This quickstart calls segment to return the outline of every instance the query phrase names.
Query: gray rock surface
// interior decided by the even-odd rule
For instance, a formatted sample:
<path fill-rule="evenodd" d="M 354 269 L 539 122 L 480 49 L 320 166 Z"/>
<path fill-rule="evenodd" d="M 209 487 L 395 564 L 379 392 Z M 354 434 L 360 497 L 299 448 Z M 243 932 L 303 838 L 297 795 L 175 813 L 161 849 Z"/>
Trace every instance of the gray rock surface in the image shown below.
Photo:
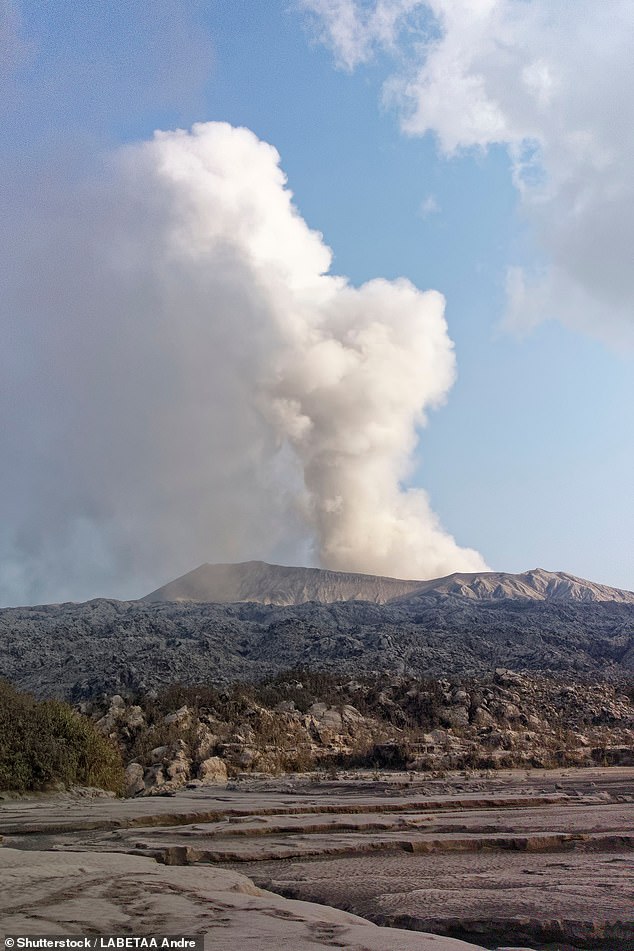
<path fill-rule="evenodd" d="M 252 603 L 222 604 L 187 602 L 124 602 L 105 600 L 0 610 L 0 675 L 40 696 L 65 696 L 77 701 L 104 691 L 111 695 L 133 689 L 146 690 L 170 683 L 217 683 L 260 678 L 294 667 L 320 668 L 357 675 L 368 672 L 418 676 L 473 675 L 502 666 L 517 671 L 554 671 L 605 678 L 631 676 L 634 666 L 634 603 L 518 598 L 476 600 L 459 594 L 432 592 L 385 604 L 351 600 L 329 604 L 314 602 L 288 607 Z M 116 719 L 115 707 L 108 715 Z"/>

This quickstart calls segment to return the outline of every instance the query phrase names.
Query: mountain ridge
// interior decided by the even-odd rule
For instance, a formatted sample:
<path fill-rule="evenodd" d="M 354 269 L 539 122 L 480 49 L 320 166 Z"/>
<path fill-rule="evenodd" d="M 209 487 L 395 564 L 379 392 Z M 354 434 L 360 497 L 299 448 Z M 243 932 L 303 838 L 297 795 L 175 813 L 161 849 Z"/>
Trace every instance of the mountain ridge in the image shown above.
<path fill-rule="evenodd" d="M 204 564 L 140 598 L 140 602 L 162 602 L 255 603 L 289 606 L 315 601 L 327 604 L 343 601 L 363 601 L 379 604 L 387 604 L 439 594 L 450 594 L 478 601 L 509 599 L 526 599 L 536 601 L 610 602 L 634 604 L 634 593 L 589 581 L 564 572 L 553 572 L 538 568 L 517 574 L 502 572 L 453 573 L 440 578 L 427 580 L 401 579 L 325 569 L 274 565 L 259 560 L 233 564 Z"/>
<path fill-rule="evenodd" d="M 224 566 L 225 596 L 235 597 L 237 578 L 244 586 L 236 593 L 251 600 L 220 602 L 182 600 L 93 601 L 0 609 L 0 676 L 39 696 L 66 696 L 76 701 L 103 693 L 155 690 L 167 684 L 226 684 L 241 680 L 256 681 L 292 669 L 327 670 L 354 678 L 366 673 L 417 677 L 478 676 L 495 668 L 631 682 L 634 669 L 634 595 L 562 574 L 537 569 L 517 576 L 494 572 L 455 575 L 424 582 L 369 577 L 246 562 L 243 566 Z M 348 600 L 302 600 L 316 594 L 335 598 L 347 594 Z M 389 598 L 389 603 L 356 599 L 349 594 Z M 271 598 L 300 598 L 299 604 L 275 604 Z M 260 590 L 254 590 L 253 578 L 259 579 Z M 253 595 L 270 600 L 261 604 Z"/>

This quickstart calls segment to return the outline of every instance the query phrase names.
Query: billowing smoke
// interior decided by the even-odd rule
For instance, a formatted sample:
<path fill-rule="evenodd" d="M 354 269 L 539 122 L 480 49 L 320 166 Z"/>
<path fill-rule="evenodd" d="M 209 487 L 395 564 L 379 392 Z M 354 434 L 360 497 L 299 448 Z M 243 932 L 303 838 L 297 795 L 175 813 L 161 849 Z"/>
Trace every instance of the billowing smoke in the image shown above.
<path fill-rule="evenodd" d="M 307 518 L 315 530 L 321 564 L 331 568 L 400 575 L 432 577 L 451 572 L 459 563 L 466 571 L 484 567 L 477 553 L 458 549 L 454 541 L 440 527 L 422 490 L 403 491 L 399 480 L 407 474 L 416 439 L 416 425 L 424 422 L 424 409 L 441 401 L 453 379 L 453 356 L 443 317 L 443 299 L 433 291 L 424 295 L 407 282 L 373 281 L 356 290 L 337 279 L 321 278 L 327 282 L 322 307 L 311 307 L 310 295 L 302 302 L 306 320 L 292 332 L 277 360 L 274 384 L 265 388 L 263 397 L 273 414 L 277 431 L 290 442 L 301 462 L 307 493 Z"/>
<path fill-rule="evenodd" d="M 357 289 L 328 272 L 332 255 L 319 234 L 310 230 L 295 209 L 275 150 L 247 130 L 209 122 L 186 132 L 157 133 L 153 140 L 118 151 L 99 182 L 39 201 L 39 214 L 16 214 L 8 254 L 12 262 L 3 293 L 12 345 L 2 351 L 2 397 L 6 422 L 2 471 L 2 601 L 109 595 L 138 596 L 144 589 L 208 560 L 238 560 L 257 557 L 299 562 L 312 558 L 327 567 L 423 578 L 485 566 L 479 553 L 459 547 L 439 524 L 422 489 L 404 489 L 425 411 L 442 402 L 454 378 L 454 360 L 439 293 L 421 293 L 407 281 L 374 280 Z"/>

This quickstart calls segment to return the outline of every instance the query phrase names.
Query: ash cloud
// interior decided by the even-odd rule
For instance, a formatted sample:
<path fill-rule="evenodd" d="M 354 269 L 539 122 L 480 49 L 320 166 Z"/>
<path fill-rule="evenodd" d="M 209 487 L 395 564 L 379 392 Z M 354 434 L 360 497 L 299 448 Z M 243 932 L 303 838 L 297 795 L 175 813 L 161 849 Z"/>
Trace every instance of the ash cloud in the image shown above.
<path fill-rule="evenodd" d="M 460 547 L 440 525 L 423 490 L 404 488 L 426 412 L 443 401 L 454 379 L 454 358 L 439 293 L 418 291 L 409 281 L 374 280 L 358 288 L 329 273 L 331 254 L 318 233 L 310 230 L 294 206 L 275 150 L 247 130 L 210 122 L 190 131 L 159 132 L 149 141 L 118 150 L 98 181 L 38 198 L 38 212 L 15 208 L 5 245 L 3 290 L 10 344 L 2 350 L 1 398 L 7 423 L 3 446 L 0 596 L 4 603 L 111 595 L 131 598 L 202 561 L 257 559 L 318 562 L 325 567 L 424 578 L 485 567 L 479 553 Z"/>

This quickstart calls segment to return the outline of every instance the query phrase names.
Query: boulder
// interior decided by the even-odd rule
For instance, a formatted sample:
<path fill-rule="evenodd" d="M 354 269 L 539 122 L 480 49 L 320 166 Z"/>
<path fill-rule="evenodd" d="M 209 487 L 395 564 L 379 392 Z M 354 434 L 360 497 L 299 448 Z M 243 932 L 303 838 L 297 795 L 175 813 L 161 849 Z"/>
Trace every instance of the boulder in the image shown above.
<path fill-rule="evenodd" d="M 223 760 L 216 756 L 212 756 L 201 762 L 198 768 L 198 779 L 205 784 L 223 784 L 227 782 L 228 777 L 226 765 Z"/>
<path fill-rule="evenodd" d="M 125 715 L 125 722 L 127 727 L 132 730 L 138 730 L 143 728 L 146 724 L 145 717 L 142 708 L 137 705 L 132 705 Z"/>
<path fill-rule="evenodd" d="M 496 722 L 493 716 L 483 707 L 478 707 L 474 716 L 473 722 L 476 727 L 492 726 Z"/>
<path fill-rule="evenodd" d="M 169 747 L 166 745 L 162 745 L 151 750 L 149 755 L 151 764 L 161 764 L 165 758 L 169 751 Z"/>
<path fill-rule="evenodd" d="M 442 724 L 447 727 L 466 727 L 469 723 L 469 711 L 467 707 L 463 706 L 446 706 L 439 709 L 439 714 Z"/>
<path fill-rule="evenodd" d="M 111 698 L 108 711 L 103 717 L 96 722 L 96 726 L 99 731 L 106 735 L 110 735 L 117 725 L 123 718 L 125 711 L 125 702 L 121 696 L 117 694 Z"/>
<path fill-rule="evenodd" d="M 154 765 L 146 769 L 144 775 L 144 781 L 146 792 L 152 792 L 154 789 L 165 786 L 166 778 L 162 765 Z"/>
<path fill-rule="evenodd" d="M 173 713 L 169 714 L 164 717 L 164 723 L 167 725 L 172 725 L 174 724 L 180 727 L 185 727 L 190 725 L 192 719 L 192 715 L 188 707 L 185 705 Z"/>
<path fill-rule="evenodd" d="M 209 757 L 218 742 L 218 738 L 216 734 L 211 731 L 207 725 L 201 722 L 198 727 L 197 731 L 196 748 L 195 747 L 196 758 L 201 762 Z"/>
<path fill-rule="evenodd" d="M 191 759 L 188 753 L 186 745 L 183 741 L 179 740 L 175 745 L 169 757 L 166 757 L 167 769 L 167 774 L 171 780 L 178 780 L 184 782 L 190 777 Z"/>
<path fill-rule="evenodd" d="M 125 795 L 129 797 L 142 793 L 145 789 L 144 776 L 144 768 L 140 763 L 134 762 L 126 766 L 125 775 Z"/>
<path fill-rule="evenodd" d="M 245 768 L 252 767 L 258 758 L 258 754 L 257 751 L 246 747 L 240 751 L 237 757 L 237 763 L 240 767 Z"/>

